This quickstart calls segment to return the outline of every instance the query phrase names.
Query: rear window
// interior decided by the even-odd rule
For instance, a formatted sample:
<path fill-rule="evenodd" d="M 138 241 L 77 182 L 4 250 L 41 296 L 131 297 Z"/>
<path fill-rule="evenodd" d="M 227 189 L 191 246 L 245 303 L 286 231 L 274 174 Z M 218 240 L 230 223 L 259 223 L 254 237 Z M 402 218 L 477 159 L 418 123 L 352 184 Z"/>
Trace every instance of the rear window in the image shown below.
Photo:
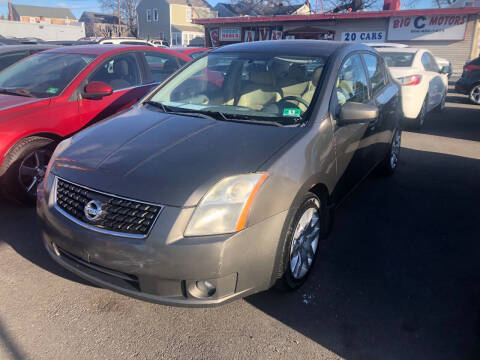
<path fill-rule="evenodd" d="M 386 52 L 381 52 L 382 56 L 383 56 L 388 67 L 408 67 L 412 66 L 413 61 L 415 53 L 410 53 L 390 52 L 392 53 Z"/>

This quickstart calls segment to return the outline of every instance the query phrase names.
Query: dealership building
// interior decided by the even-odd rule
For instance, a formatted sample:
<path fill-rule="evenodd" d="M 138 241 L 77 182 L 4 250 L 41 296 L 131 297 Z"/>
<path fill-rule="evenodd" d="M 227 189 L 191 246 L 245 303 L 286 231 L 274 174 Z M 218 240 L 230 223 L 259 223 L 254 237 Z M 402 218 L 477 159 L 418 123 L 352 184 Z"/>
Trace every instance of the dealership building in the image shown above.
<path fill-rule="evenodd" d="M 240 42 L 287 39 L 310 39 L 331 40 L 362 43 L 380 43 L 389 42 L 400 43 L 415 47 L 428 49 L 436 56 L 448 59 L 452 64 L 454 74 L 459 75 L 465 62 L 479 55 L 479 31 L 480 7 L 472 8 L 456 8 L 411 10 L 363 11 L 362 12 L 275 16 L 249 16 L 222 18 L 196 19 L 195 23 L 204 25 L 207 46 L 215 47 Z"/>

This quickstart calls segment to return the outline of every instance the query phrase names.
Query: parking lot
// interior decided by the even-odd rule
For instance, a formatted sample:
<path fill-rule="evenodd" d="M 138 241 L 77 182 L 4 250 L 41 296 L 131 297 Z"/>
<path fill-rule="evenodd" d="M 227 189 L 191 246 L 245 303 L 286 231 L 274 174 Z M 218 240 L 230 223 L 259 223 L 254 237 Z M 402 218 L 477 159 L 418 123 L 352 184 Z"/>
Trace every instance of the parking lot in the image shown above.
<path fill-rule="evenodd" d="M 0 359 L 97 359 L 239 359 L 243 358 L 366 359 L 480 359 L 480 133 L 480 109 L 468 104 L 463 96 L 450 94 L 445 113 L 429 115 L 422 132 L 404 132 L 400 166 L 393 179 L 372 175 L 338 208 L 332 235 L 321 245 L 318 262 L 306 285 L 297 292 L 284 295 L 268 291 L 217 308 L 203 309 L 174 308 L 138 301 L 94 286 L 67 272 L 51 261 L 43 248 L 34 210 L 0 203 Z"/>

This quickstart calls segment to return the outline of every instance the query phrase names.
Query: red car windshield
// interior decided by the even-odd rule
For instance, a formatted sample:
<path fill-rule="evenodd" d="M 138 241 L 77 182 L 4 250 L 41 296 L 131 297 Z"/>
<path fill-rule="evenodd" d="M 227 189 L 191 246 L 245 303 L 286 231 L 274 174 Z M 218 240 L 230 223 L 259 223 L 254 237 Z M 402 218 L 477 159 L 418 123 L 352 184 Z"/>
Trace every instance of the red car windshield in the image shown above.
<path fill-rule="evenodd" d="M 27 58 L 11 66 L 0 73 L 0 92 L 5 93 L 43 98 L 52 97 L 60 95 L 67 86 L 85 67 L 95 59 L 96 55 L 86 54 L 52 53 L 40 53 Z"/>

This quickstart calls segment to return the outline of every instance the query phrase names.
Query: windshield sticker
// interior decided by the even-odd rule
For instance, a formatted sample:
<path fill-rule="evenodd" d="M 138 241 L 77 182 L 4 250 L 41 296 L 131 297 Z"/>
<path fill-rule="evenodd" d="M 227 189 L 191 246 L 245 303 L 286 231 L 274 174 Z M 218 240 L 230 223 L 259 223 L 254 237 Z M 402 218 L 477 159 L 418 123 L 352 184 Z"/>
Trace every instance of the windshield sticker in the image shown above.
<path fill-rule="evenodd" d="M 51 94 L 56 94 L 59 90 L 59 88 L 57 88 L 51 87 L 47 89 L 46 92 L 46 93 Z"/>
<path fill-rule="evenodd" d="M 297 108 L 285 108 L 283 111 L 283 116 L 288 117 L 300 117 L 301 115 L 301 110 Z"/>

